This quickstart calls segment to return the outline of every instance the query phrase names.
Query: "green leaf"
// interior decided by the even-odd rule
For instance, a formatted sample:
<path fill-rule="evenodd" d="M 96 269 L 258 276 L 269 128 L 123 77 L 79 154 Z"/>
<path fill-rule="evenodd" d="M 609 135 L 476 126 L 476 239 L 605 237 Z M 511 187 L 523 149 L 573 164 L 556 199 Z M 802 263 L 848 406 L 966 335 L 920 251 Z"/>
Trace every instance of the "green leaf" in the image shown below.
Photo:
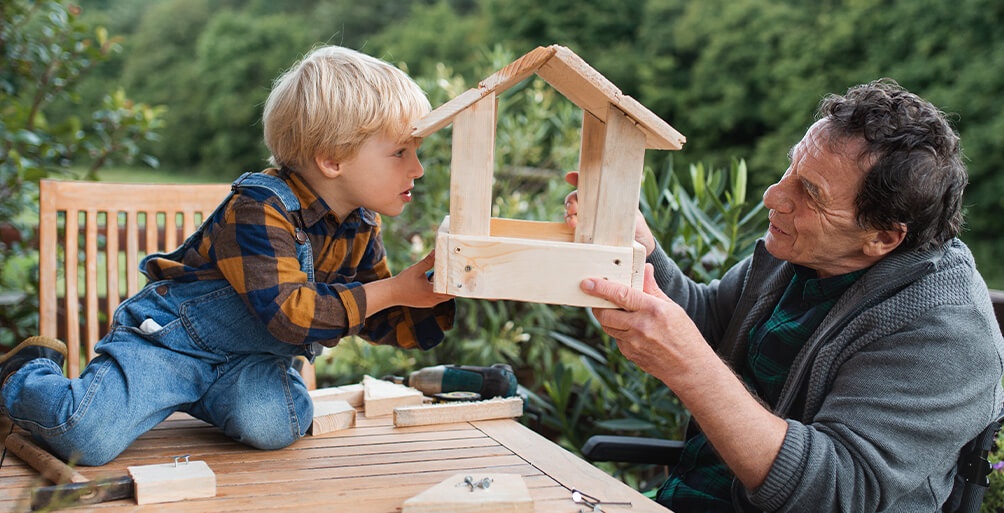
<path fill-rule="evenodd" d="M 597 350 L 585 343 L 581 341 L 556 331 L 549 331 L 548 334 L 563 345 L 584 356 L 592 359 L 603 364 L 607 364 L 607 359 Z"/>
<path fill-rule="evenodd" d="M 655 429 L 656 425 L 650 422 L 634 418 L 622 418 L 618 419 L 601 420 L 596 422 L 596 426 L 606 430 L 615 432 L 634 431 L 647 431 Z"/>

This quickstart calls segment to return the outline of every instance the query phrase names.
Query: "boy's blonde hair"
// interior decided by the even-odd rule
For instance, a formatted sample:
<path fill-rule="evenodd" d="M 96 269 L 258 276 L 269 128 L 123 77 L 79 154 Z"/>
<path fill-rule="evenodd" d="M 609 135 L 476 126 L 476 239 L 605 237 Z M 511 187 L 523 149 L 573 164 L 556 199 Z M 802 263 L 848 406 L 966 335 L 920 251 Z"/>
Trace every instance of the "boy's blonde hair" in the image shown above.
<path fill-rule="evenodd" d="M 352 158 L 366 139 L 377 134 L 384 134 L 404 141 L 409 139 L 413 123 L 432 109 L 424 92 L 405 72 L 381 60 L 344 47 L 324 46 L 314 50 L 277 78 L 265 104 L 263 115 L 264 141 L 271 153 L 270 164 L 279 167 L 283 166 L 296 170 L 312 162 L 317 155 L 342 160 Z"/>

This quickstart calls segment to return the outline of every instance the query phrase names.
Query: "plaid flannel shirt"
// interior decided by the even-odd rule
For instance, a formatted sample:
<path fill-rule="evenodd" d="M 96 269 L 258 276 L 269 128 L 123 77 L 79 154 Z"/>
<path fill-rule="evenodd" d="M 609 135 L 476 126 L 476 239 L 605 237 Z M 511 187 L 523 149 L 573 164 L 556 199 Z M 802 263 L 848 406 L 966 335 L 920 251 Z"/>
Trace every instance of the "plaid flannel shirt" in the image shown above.
<path fill-rule="evenodd" d="M 450 300 L 430 308 L 390 307 L 367 317 L 366 297 L 361 284 L 391 277 L 382 240 L 380 215 L 360 207 L 341 221 L 297 174 L 283 170 L 269 169 L 264 172 L 283 178 L 301 203 L 301 211 L 288 212 L 278 197 L 259 189 L 242 189 L 208 221 L 203 234 L 177 261 L 164 258 L 151 259 L 144 271 L 152 281 L 168 279 L 184 281 L 225 279 L 233 286 L 253 313 L 277 339 L 292 344 L 319 343 L 332 348 L 343 337 L 357 335 L 374 343 L 394 345 L 404 348 L 432 348 L 444 339 L 444 331 L 452 327 L 456 301 Z M 298 225 L 307 236 L 313 249 L 315 282 L 308 282 L 297 258 L 295 231 Z"/>

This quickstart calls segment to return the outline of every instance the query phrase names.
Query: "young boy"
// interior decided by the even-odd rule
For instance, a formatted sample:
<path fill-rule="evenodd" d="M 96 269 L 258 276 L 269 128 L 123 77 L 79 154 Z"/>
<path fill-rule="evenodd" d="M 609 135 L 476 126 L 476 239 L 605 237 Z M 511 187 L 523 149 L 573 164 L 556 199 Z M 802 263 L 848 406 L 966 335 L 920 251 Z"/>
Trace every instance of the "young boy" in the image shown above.
<path fill-rule="evenodd" d="M 382 241 L 380 215 L 397 216 L 411 200 L 413 184 L 424 172 L 415 152 L 421 141 L 410 137 L 411 124 L 431 109 L 425 94 L 405 73 L 382 61 L 345 48 L 329 46 L 317 49 L 277 79 L 263 110 L 264 137 L 274 168 L 243 175 L 233 183 L 233 192 L 195 234 L 173 253 L 150 255 L 140 264 L 151 283 L 116 309 L 112 331 L 96 345 L 98 354 L 77 379 L 66 379 L 60 370 L 67 351 L 61 342 L 39 336 L 26 340 L 0 360 L 1 410 L 62 458 L 84 465 L 101 465 L 113 459 L 137 438 L 176 411 L 183 411 L 221 428 L 231 438 L 260 449 L 284 448 L 305 434 L 312 420 L 312 404 L 301 376 L 291 366 L 297 355 L 313 359 L 324 346 L 335 346 L 342 337 L 355 334 L 376 343 L 428 349 L 443 341 L 443 331 L 451 327 L 456 306 L 449 296 L 436 294 L 424 272 L 434 267 L 433 253 L 394 277 L 390 274 Z"/>

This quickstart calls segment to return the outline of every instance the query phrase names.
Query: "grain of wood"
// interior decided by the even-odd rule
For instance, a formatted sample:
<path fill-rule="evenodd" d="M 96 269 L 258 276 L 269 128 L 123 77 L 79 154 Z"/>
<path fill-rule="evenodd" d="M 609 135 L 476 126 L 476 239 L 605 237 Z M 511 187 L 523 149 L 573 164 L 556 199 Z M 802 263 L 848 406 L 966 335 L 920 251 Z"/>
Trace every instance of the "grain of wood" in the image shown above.
<path fill-rule="evenodd" d="M 308 432 L 311 435 L 315 436 L 349 428 L 355 426 L 356 412 L 355 408 L 346 401 L 336 400 L 328 400 L 314 402 L 314 413 L 312 422 Z"/>
<path fill-rule="evenodd" d="M 423 404 L 424 396 L 421 392 L 413 388 L 378 379 L 368 376 L 364 376 L 363 384 L 364 390 L 364 410 L 366 417 L 374 417 L 392 414 L 395 407 Z"/>
<path fill-rule="evenodd" d="M 523 413 L 523 400 L 517 396 L 507 398 L 497 398 L 481 401 L 432 404 L 420 406 L 399 407 L 394 409 L 394 425 L 400 427 L 437 424 L 520 417 Z"/>
<path fill-rule="evenodd" d="M 534 512 L 534 502 L 525 483 L 519 474 L 456 474 L 404 502 L 402 513 L 528 513 Z"/>

